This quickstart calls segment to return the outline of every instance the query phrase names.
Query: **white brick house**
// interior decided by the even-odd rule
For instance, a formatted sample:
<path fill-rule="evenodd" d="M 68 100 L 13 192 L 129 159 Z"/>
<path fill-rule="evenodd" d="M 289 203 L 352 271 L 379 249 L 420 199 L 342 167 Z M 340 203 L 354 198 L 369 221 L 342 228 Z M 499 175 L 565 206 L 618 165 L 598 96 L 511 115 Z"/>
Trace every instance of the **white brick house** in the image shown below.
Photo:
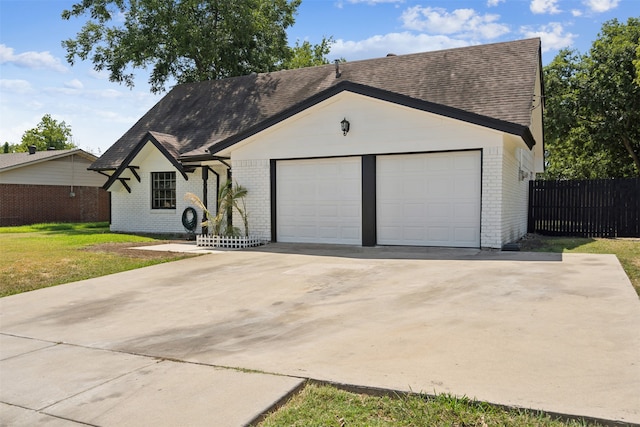
<path fill-rule="evenodd" d="M 498 248 L 526 234 L 528 181 L 543 170 L 542 87 L 539 39 L 510 42 L 269 73 L 177 86 L 92 165 L 93 169 L 111 175 L 106 186 L 112 193 L 112 229 L 119 231 L 182 232 L 180 217 L 186 205 L 182 196 L 189 190 L 215 204 L 215 190 L 232 174 L 233 180 L 248 188 L 247 205 L 251 233 L 269 241 L 329 243 L 360 245 L 402 245 Z M 165 184 L 175 192 L 173 200 L 163 201 Z M 342 121 L 349 121 L 349 130 L 343 132 Z"/>

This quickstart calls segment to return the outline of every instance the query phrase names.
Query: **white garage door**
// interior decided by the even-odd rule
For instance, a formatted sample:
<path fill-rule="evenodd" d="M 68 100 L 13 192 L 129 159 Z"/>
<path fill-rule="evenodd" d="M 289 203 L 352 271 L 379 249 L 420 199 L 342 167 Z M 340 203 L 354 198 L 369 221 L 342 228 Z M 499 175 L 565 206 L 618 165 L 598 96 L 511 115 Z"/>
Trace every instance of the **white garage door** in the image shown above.
<path fill-rule="evenodd" d="M 377 240 L 379 244 L 429 246 L 472 247 L 480 247 L 481 159 L 479 151 L 379 156 L 376 161 L 377 189 Z"/>
<path fill-rule="evenodd" d="M 353 158 L 342 158 L 278 161 L 276 165 L 276 202 L 277 240 L 281 242 L 297 242 L 351 244 L 357 245 L 361 244 L 361 161 L 359 157 Z"/>

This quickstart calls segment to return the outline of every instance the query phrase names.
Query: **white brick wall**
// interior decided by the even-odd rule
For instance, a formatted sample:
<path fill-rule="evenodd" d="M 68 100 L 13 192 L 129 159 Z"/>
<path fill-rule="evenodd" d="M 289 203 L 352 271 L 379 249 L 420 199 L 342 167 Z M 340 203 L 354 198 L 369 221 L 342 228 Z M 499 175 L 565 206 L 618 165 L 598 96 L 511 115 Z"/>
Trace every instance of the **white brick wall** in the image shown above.
<path fill-rule="evenodd" d="M 481 246 L 487 248 L 499 248 L 502 246 L 501 241 L 502 203 L 502 178 L 503 172 L 502 167 L 503 147 L 488 147 L 483 150 L 482 159 L 482 200 L 481 223 Z"/>
<path fill-rule="evenodd" d="M 138 172 L 141 179 L 139 183 L 130 171 L 125 171 L 121 176 L 130 178 L 127 182 L 131 189 L 131 194 L 118 182 L 114 183 L 110 189 L 112 196 L 112 215 L 111 230 L 119 232 L 169 233 L 185 233 L 186 231 L 182 224 L 182 213 L 186 207 L 191 206 L 184 198 L 185 193 L 191 192 L 202 198 L 203 186 L 201 171 L 197 169 L 194 173 L 187 174 L 188 180 L 184 178 L 152 144 L 148 144 L 131 164 L 139 167 Z M 151 209 L 151 172 L 171 172 L 176 171 L 176 209 Z M 214 174 L 209 174 L 208 187 L 209 206 L 215 206 L 216 194 L 216 178 Z M 198 213 L 198 223 L 201 222 L 202 211 L 195 209 Z M 202 232 L 199 224 L 196 233 Z"/>
<path fill-rule="evenodd" d="M 481 234 L 481 246 L 487 248 L 501 248 L 504 244 L 515 241 L 526 234 L 527 229 L 529 172 L 533 171 L 533 155 L 529 150 L 517 147 L 510 141 L 505 141 L 504 147 L 491 147 L 483 149 L 482 217 Z M 527 176 L 520 180 L 520 172 L 521 168 Z M 520 161 L 520 153 L 522 153 L 522 165 Z"/>
<path fill-rule="evenodd" d="M 533 171 L 533 156 L 531 151 L 523 148 L 510 146 L 507 142 L 505 146 L 503 161 L 503 183 L 502 187 L 503 197 L 502 214 L 503 218 L 501 231 L 502 233 L 502 244 L 516 241 L 526 233 L 527 229 L 528 203 L 528 188 L 530 176 L 529 172 Z"/>
<path fill-rule="evenodd" d="M 263 160 L 236 160 L 232 161 L 233 181 L 247 188 L 246 207 L 248 214 L 249 231 L 252 236 L 256 236 L 266 240 L 271 240 L 271 221 L 270 190 L 270 164 L 269 160 L 261 159 Z M 234 209 L 233 224 L 244 232 L 242 219 Z"/>

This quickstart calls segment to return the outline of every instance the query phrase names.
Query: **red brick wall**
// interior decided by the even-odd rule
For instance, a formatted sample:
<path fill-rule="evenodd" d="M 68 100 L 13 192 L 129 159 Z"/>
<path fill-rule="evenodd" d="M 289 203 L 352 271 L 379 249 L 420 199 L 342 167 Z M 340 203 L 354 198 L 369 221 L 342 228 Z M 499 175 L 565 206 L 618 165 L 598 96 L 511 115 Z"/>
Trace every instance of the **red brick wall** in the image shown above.
<path fill-rule="evenodd" d="M 0 226 L 21 225 L 48 222 L 81 222 L 110 221 L 110 200 L 109 193 L 102 188 L 81 186 L 73 187 L 74 197 L 70 197 L 71 186 L 56 186 L 13 184 L 0 184 Z"/>

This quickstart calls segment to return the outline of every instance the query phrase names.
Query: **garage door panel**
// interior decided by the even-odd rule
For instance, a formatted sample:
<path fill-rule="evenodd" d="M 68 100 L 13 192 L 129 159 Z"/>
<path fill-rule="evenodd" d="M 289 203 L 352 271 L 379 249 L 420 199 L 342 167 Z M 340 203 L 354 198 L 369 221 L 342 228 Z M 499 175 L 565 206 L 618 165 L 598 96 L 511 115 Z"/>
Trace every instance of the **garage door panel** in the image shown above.
<path fill-rule="evenodd" d="M 358 245 L 361 241 L 361 227 L 359 226 L 345 226 L 340 228 L 340 235 L 345 238 L 351 241 L 358 241 Z"/>
<path fill-rule="evenodd" d="M 476 226 L 479 216 L 479 211 L 476 205 L 471 203 L 460 203 L 453 206 L 453 217 L 456 221 L 456 223 L 467 221 L 471 226 Z"/>
<path fill-rule="evenodd" d="M 377 235 L 379 244 L 435 246 L 480 247 L 480 152 L 473 152 L 461 152 L 378 156 L 376 163 L 377 189 Z"/>
<path fill-rule="evenodd" d="M 339 207 L 339 215 L 348 218 L 353 219 L 351 221 L 360 220 L 361 216 L 361 204 L 352 204 L 350 205 L 346 204 Z"/>
<path fill-rule="evenodd" d="M 424 240 L 425 236 L 425 230 L 421 227 L 403 227 L 401 231 L 403 232 L 402 236 L 404 240 Z"/>
<path fill-rule="evenodd" d="M 444 243 L 450 241 L 450 229 L 448 225 L 444 225 L 440 226 L 434 226 L 428 227 L 428 239 L 435 242 L 439 242 Z"/>
<path fill-rule="evenodd" d="M 319 206 L 318 208 L 318 212 L 317 212 L 319 217 L 328 217 L 332 218 L 338 216 L 339 212 L 339 211 L 338 207 L 334 205 L 329 205 L 331 206 Z"/>
<path fill-rule="evenodd" d="M 453 159 L 453 164 L 454 168 L 458 171 L 462 171 L 467 170 L 470 174 L 474 174 L 476 172 L 477 160 L 474 156 L 459 156 Z"/>
<path fill-rule="evenodd" d="M 476 228 L 472 227 L 455 227 L 454 230 L 454 238 L 456 242 L 467 242 L 475 238 Z"/>
<path fill-rule="evenodd" d="M 446 219 L 451 217 L 451 210 L 452 210 L 450 205 L 445 203 L 432 203 L 427 205 L 426 210 L 426 216 L 433 219 L 433 220 L 445 218 Z"/>
<path fill-rule="evenodd" d="M 425 208 L 424 204 L 417 204 L 413 203 L 415 204 L 409 204 L 405 205 L 404 213 L 405 213 L 406 218 L 408 218 L 411 222 L 411 219 L 416 218 L 420 218 L 424 217 L 425 213 Z"/>
<path fill-rule="evenodd" d="M 360 158 L 335 158 L 331 159 L 296 160 L 278 161 L 276 165 L 276 212 L 277 240 L 284 242 L 304 242 L 355 244 L 361 244 L 361 173 Z"/>

